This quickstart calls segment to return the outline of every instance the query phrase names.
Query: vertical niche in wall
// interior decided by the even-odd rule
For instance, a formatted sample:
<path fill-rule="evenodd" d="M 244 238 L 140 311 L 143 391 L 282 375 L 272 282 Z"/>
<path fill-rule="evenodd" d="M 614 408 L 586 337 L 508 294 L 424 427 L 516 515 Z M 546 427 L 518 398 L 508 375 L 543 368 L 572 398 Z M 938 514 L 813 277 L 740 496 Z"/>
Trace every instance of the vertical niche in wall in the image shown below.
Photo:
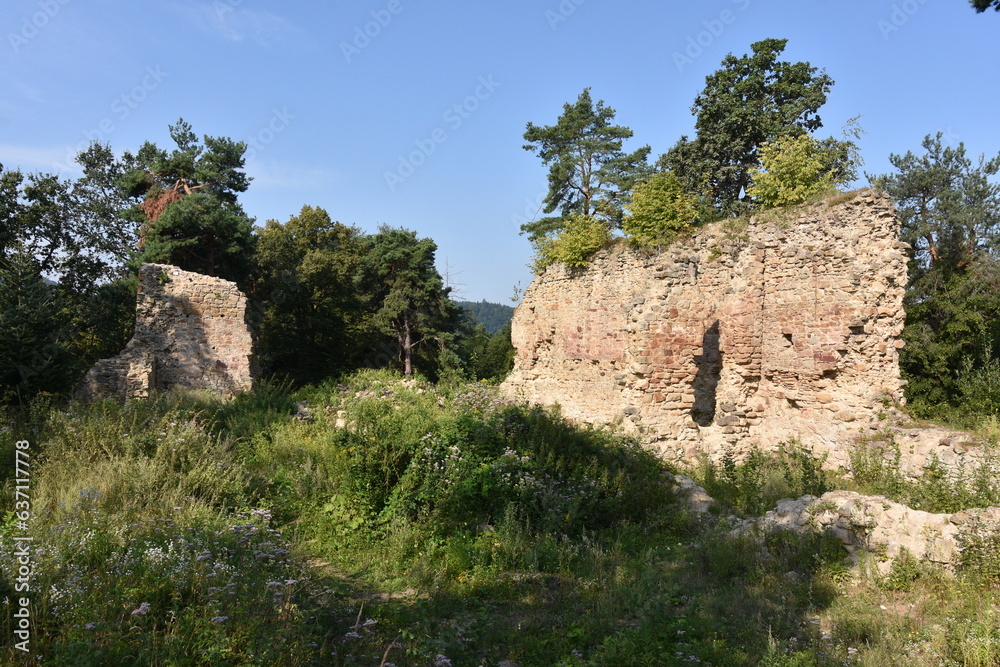
<path fill-rule="evenodd" d="M 713 324 L 705 331 L 702 337 L 702 353 L 693 358 L 697 368 L 693 383 L 694 395 L 694 401 L 691 411 L 691 418 L 700 426 L 710 426 L 715 417 L 717 399 L 716 394 L 722 367 L 722 356 L 720 350 L 720 320 L 715 320 Z"/>

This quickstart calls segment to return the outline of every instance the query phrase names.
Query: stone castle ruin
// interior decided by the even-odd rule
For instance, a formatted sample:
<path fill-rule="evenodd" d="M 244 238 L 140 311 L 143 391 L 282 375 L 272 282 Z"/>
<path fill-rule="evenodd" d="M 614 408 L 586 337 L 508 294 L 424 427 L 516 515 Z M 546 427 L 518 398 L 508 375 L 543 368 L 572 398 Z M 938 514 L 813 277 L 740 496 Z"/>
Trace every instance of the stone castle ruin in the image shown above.
<path fill-rule="evenodd" d="M 905 245 L 898 240 L 899 222 L 889 198 L 864 189 L 820 204 L 756 216 L 744 223 L 725 221 L 710 224 L 655 255 L 631 250 L 620 244 L 596 254 L 588 268 L 572 272 L 560 264 L 551 266 L 530 285 L 513 318 L 513 342 L 517 350 L 515 368 L 503 386 L 535 403 L 559 404 L 567 418 L 618 424 L 644 434 L 667 460 L 692 462 L 702 451 L 716 459 L 728 450 L 738 455 L 755 445 L 766 451 L 794 438 L 817 454 L 827 453 L 829 465 L 847 464 L 847 444 L 890 403 L 904 401 L 897 358 L 904 318 L 902 300 L 907 279 Z"/>
<path fill-rule="evenodd" d="M 134 336 L 117 357 L 99 361 L 90 369 L 78 393 L 81 398 L 91 399 L 109 395 L 132 397 L 148 396 L 152 391 L 178 388 L 209 391 L 226 397 L 252 388 L 254 372 L 252 332 L 246 321 L 247 299 L 232 282 L 201 274 L 184 271 L 174 265 L 144 264 L 140 267 Z"/>

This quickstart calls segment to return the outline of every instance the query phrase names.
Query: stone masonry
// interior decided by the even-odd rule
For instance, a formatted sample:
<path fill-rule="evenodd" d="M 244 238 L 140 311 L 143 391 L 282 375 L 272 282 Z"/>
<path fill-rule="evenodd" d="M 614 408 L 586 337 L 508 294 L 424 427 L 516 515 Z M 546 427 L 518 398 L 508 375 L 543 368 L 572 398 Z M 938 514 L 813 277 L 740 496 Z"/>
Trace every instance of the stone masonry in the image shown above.
<path fill-rule="evenodd" d="M 148 396 L 153 390 L 168 390 L 175 387 L 209 391 L 225 396 L 251 389 L 253 384 L 253 340 L 251 330 L 246 321 L 246 298 L 233 282 L 182 270 L 175 266 L 144 263 L 140 268 L 134 334 L 124 350 L 116 357 L 99 361 L 89 371 L 78 394 L 83 398 L 90 399 L 112 394 L 128 397 Z"/>
<path fill-rule="evenodd" d="M 866 189 L 819 204 L 756 216 L 742 226 L 732 221 L 712 223 L 655 255 L 617 245 L 596 255 L 587 270 L 571 271 L 554 264 L 532 282 L 514 315 L 512 335 L 517 354 L 514 370 L 504 385 L 506 389 L 535 403 L 559 404 L 568 418 L 592 422 L 618 423 L 645 435 L 667 460 L 692 461 L 702 452 L 717 460 L 726 450 L 739 454 L 755 444 L 765 451 L 793 438 L 818 454 L 829 454 L 828 464 L 846 464 L 846 449 L 862 425 L 874 420 L 890 401 L 904 401 L 897 359 L 904 317 L 902 301 L 906 281 L 905 245 L 898 240 L 899 222 L 889 199 Z"/>

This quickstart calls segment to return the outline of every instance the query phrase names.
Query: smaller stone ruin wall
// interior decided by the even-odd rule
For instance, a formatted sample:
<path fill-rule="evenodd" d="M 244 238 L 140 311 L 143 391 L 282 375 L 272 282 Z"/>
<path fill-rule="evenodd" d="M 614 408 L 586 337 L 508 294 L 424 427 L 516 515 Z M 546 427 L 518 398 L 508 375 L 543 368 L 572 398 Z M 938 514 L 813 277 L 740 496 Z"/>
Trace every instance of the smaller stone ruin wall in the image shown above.
<path fill-rule="evenodd" d="M 702 451 L 716 459 L 726 451 L 743 452 L 754 446 L 770 450 L 793 437 L 818 453 L 828 453 L 830 465 L 847 463 L 846 445 L 858 434 L 858 426 L 884 409 L 883 400 L 903 401 L 898 365 L 906 273 L 904 247 L 898 240 L 899 223 L 889 199 L 870 191 L 862 191 L 839 201 L 757 216 L 742 225 L 729 220 L 709 225 L 658 254 L 639 253 L 620 245 L 598 254 L 586 270 L 572 271 L 555 264 L 535 279 L 514 315 L 512 337 L 518 356 L 505 388 L 536 403 L 559 404 L 567 417 L 592 422 L 620 423 L 645 435 L 670 460 L 694 460 Z"/>
<path fill-rule="evenodd" d="M 79 393 L 84 399 L 113 394 L 129 397 L 146 396 L 155 390 L 168 390 L 175 387 L 209 391 L 225 396 L 252 389 L 254 373 L 252 332 L 246 321 L 247 300 L 234 283 L 205 275 L 184 271 L 175 266 L 156 264 L 144 264 L 140 267 L 134 335 L 122 353 L 114 358 L 99 361 L 88 373 Z"/>

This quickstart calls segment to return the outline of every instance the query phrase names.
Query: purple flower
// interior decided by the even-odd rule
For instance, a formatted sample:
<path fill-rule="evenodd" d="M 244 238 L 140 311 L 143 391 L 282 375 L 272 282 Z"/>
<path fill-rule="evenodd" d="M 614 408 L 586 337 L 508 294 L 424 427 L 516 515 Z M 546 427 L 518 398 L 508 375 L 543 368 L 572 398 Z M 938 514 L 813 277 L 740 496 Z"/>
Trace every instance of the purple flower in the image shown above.
<path fill-rule="evenodd" d="M 138 609 L 132 611 L 131 614 L 133 616 L 142 615 L 146 615 L 150 610 L 150 603 L 144 602 L 140 604 Z"/>

